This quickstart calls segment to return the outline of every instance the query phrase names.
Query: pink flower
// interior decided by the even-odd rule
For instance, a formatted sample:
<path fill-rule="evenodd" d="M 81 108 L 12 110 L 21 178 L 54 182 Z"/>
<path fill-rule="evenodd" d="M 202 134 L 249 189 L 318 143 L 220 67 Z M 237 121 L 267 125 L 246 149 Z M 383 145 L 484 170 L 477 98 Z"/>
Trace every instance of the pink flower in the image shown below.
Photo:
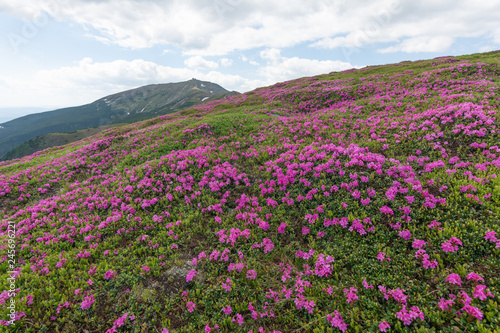
<path fill-rule="evenodd" d="M 278 228 L 278 233 L 282 234 L 285 233 L 285 229 L 287 226 L 287 224 L 283 222 L 282 222 Z"/>
<path fill-rule="evenodd" d="M 408 297 L 408 296 L 403 293 L 407 290 L 398 288 L 396 289 L 390 290 L 388 294 L 395 300 L 399 303 L 406 305 Z"/>
<path fill-rule="evenodd" d="M 344 291 L 344 295 L 345 293 L 347 300 L 346 298 L 347 303 L 351 303 L 359 299 L 358 295 L 355 293 L 357 293 L 357 289 L 353 287 L 352 287 L 348 289 L 345 288 Z"/>
<path fill-rule="evenodd" d="M 388 257 L 384 257 L 387 255 L 383 252 L 379 252 L 379 254 L 377 256 L 377 260 L 381 261 L 385 260 L 389 261 L 392 260 Z"/>
<path fill-rule="evenodd" d="M 116 320 L 115 321 L 113 325 L 113 326 L 118 327 L 120 327 L 124 325 L 126 321 L 128 314 L 129 313 L 125 313 L 122 317 L 120 317 Z"/>
<path fill-rule="evenodd" d="M 443 298 L 442 297 L 439 303 L 438 302 L 438 306 L 442 311 L 446 310 L 451 307 L 454 303 L 454 301 L 452 300 L 446 300 Z"/>
<path fill-rule="evenodd" d="M 461 279 L 459 275 L 455 273 L 451 273 L 453 274 L 448 275 L 445 281 L 450 283 L 451 284 L 458 284 L 456 285 L 461 286 Z"/>
<path fill-rule="evenodd" d="M 454 252 L 459 248 L 452 245 L 447 241 L 447 242 L 442 243 L 442 248 L 444 252 Z"/>
<path fill-rule="evenodd" d="M 486 232 L 486 233 L 484 237 L 485 240 L 490 240 L 488 241 L 496 242 L 498 239 L 496 237 L 497 232 L 493 231 L 490 231 Z"/>
<path fill-rule="evenodd" d="M 190 313 L 192 313 L 194 311 L 196 304 L 190 301 L 187 304 L 187 308 Z"/>
<path fill-rule="evenodd" d="M 115 277 L 116 276 L 116 272 L 115 272 L 111 270 L 110 270 L 106 272 L 104 276 L 105 279 L 108 280 Z"/>
<path fill-rule="evenodd" d="M 460 291 L 459 296 L 463 303 L 463 304 L 468 305 L 472 302 L 472 298 L 464 291 L 462 291 L 464 290 Z"/>
<path fill-rule="evenodd" d="M 190 270 L 187 275 L 186 278 L 186 282 L 188 282 L 192 281 L 194 277 L 195 277 L 197 272 L 195 271 L 197 270 Z"/>
<path fill-rule="evenodd" d="M 483 319 L 483 313 L 476 307 L 471 306 L 469 305 L 465 305 L 462 309 L 462 311 L 464 311 L 468 313 L 469 315 L 474 317 L 480 321 Z"/>
<path fill-rule="evenodd" d="M 431 229 L 433 229 L 434 227 L 438 227 L 442 224 L 441 223 L 436 221 L 437 220 L 433 220 L 429 225 L 426 225 Z M 441 228 L 437 228 L 440 230 L 441 230 Z"/>
<path fill-rule="evenodd" d="M 418 249 L 420 249 L 426 245 L 426 242 L 422 240 L 414 239 L 414 242 L 412 243 L 412 247 Z"/>
<path fill-rule="evenodd" d="M 365 289 L 373 289 L 374 287 L 374 286 L 367 283 L 366 279 L 365 278 L 362 282 L 363 285 Z"/>
<path fill-rule="evenodd" d="M 222 285 L 223 289 L 229 292 L 231 289 L 232 281 L 228 278 L 225 283 L 223 281 Z"/>
<path fill-rule="evenodd" d="M 243 325 L 244 322 L 243 317 L 241 314 L 237 313 L 236 316 L 236 320 L 233 316 L 232 322 L 236 322 L 239 326 Z"/>
<path fill-rule="evenodd" d="M 425 319 L 423 312 L 419 309 L 420 308 L 415 306 L 410 308 L 410 315 L 411 315 L 413 319 L 420 318 L 423 322 Z"/>
<path fill-rule="evenodd" d="M 227 307 L 223 307 L 223 311 L 226 315 L 230 315 L 232 313 L 232 309 L 231 306 L 228 305 Z"/>
<path fill-rule="evenodd" d="M 385 205 L 380 208 L 380 212 L 386 214 L 390 215 L 394 215 L 394 214 L 393 210 L 389 207 Z"/>
<path fill-rule="evenodd" d="M 150 270 L 151 269 L 147 266 L 143 266 L 142 269 L 143 270 L 146 272 L 149 272 Z"/>
<path fill-rule="evenodd" d="M 264 247 L 264 253 L 267 253 L 273 250 L 274 249 L 274 245 L 270 239 L 266 238 L 264 238 L 262 244 Z"/>
<path fill-rule="evenodd" d="M 484 285 L 477 285 L 474 290 L 473 292 L 473 296 L 474 298 L 478 298 L 481 300 L 486 300 L 488 296 L 493 297 L 495 296 L 489 291 L 488 291 L 485 293 L 486 288 L 488 288 Z"/>
<path fill-rule="evenodd" d="M 484 283 L 484 279 L 477 274 L 473 272 L 472 272 L 468 274 L 466 278 L 468 279 L 466 280 L 472 280 L 476 282 L 483 281 Z"/>
<path fill-rule="evenodd" d="M 341 315 L 338 311 L 334 311 L 334 315 L 336 315 L 333 317 L 330 315 L 327 316 L 327 320 L 331 323 L 332 327 L 336 327 L 343 332 L 344 332 L 347 330 L 347 326 L 348 326 L 344 321 Z"/>
<path fill-rule="evenodd" d="M 81 309 L 85 310 L 90 308 L 94 303 L 95 302 L 94 295 L 90 295 L 85 297 L 81 304 Z"/>
<path fill-rule="evenodd" d="M 386 321 L 384 321 L 379 324 L 379 328 L 381 332 L 386 332 L 387 329 L 390 329 L 390 326 L 388 322 Z"/>
<path fill-rule="evenodd" d="M 462 246 L 462 244 L 461 240 L 455 237 L 453 237 L 449 239 L 451 240 L 445 241 L 447 242 L 442 243 L 442 247 L 443 251 L 448 252 L 454 252 L 458 250 L 460 248 L 457 246 Z"/>
<path fill-rule="evenodd" d="M 61 261 L 56 264 L 56 267 L 61 268 L 62 268 L 64 264 L 67 260 L 67 259 L 62 258 Z"/>
<path fill-rule="evenodd" d="M 331 296 L 334 290 L 333 290 L 332 286 L 329 285 L 327 289 L 325 288 L 321 289 L 324 291 L 329 295 Z"/>
<path fill-rule="evenodd" d="M 97 272 L 97 267 L 93 265 L 92 265 L 88 272 L 91 276 Z"/>
<path fill-rule="evenodd" d="M 257 276 L 257 272 L 254 270 L 248 270 L 246 274 L 246 278 L 253 280 L 255 280 Z"/>
<path fill-rule="evenodd" d="M 406 240 L 409 240 L 411 237 L 411 232 L 408 230 L 404 230 L 399 232 L 399 236 Z"/>
<path fill-rule="evenodd" d="M 409 313 L 405 305 L 403 305 L 403 307 L 401 311 L 397 312 L 397 318 L 403 321 L 403 324 L 409 326 L 414 319 L 419 318 L 422 320 L 426 319 L 425 318 L 422 311 L 417 307 L 411 307 Z"/>

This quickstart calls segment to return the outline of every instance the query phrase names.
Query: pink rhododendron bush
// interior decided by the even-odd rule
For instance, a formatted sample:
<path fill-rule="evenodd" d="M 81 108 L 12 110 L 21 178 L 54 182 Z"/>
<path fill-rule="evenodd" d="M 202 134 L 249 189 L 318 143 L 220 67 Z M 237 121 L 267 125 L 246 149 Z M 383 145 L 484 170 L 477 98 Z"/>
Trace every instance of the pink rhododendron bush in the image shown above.
<path fill-rule="evenodd" d="M 333 73 L 283 83 L 155 119 L 108 130 L 93 137 L 66 146 L 49 149 L 21 159 L 0 163 L 0 237 L 0 322 L 5 332 L 264 332 L 499 332 L 500 258 L 500 52 L 470 56 L 450 57 Z"/>

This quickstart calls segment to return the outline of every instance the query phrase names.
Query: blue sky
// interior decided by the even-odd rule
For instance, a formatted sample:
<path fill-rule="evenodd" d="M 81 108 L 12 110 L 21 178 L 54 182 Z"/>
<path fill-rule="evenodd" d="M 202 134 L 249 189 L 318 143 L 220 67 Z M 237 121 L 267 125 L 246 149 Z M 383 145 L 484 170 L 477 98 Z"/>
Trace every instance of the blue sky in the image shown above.
<path fill-rule="evenodd" d="M 29 0 L 22 1 L 0 0 L 0 122 L 32 111 L 18 107 L 36 107 L 48 109 L 85 104 L 110 94 L 148 84 L 184 81 L 193 78 L 215 82 L 228 89 L 244 92 L 281 81 L 351 68 L 452 55 L 476 53 L 500 49 L 500 2 L 496 0 L 471 1 L 467 0 L 416 1 L 396 0 L 203 0 Z"/>

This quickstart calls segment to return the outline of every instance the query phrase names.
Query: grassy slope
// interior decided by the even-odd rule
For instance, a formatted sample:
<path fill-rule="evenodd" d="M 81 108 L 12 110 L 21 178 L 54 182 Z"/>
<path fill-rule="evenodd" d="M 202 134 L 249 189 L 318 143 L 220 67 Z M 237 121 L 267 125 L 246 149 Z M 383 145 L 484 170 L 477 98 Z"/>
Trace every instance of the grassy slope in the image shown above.
<path fill-rule="evenodd" d="M 35 137 L 25 142 L 11 150 L 2 157 L 6 160 L 10 160 L 33 154 L 38 151 L 57 146 L 65 145 L 96 134 L 108 128 L 122 125 L 124 124 L 118 124 L 116 125 L 112 125 L 96 127 L 73 131 L 74 132 L 61 132 L 51 133 Z"/>
<path fill-rule="evenodd" d="M 113 125 L 95 127 L 69 132 L 59 132 L 42 135 L 36 137 L 28 140 L 12 149 L 2 156 L 2 160 L 10 160 L 29 155 L 41 150 L 74 142 L 95 134 L 107 128 L 125 125 L 121 123 L 114 122 Z M 200 100 L 206 96 L 201 92 L 194 92 L 185 95 L 185 100 L 176 105 L 155 109 L 154 115 L 163 114 L 167 114 L 179 111 L 199 104 Z M 149 111 L 148 113 L 142 113 L 129 116 L 124 120 L 129 123 L 149 119 L 153 117 Z M 234 92 L 224 93 L 208 98 L 206 102 L 222 99 L 238 94 Z"/>
<path fill-rule="evenodd" d="M 24 313 L 10 331 L 67 332 L 86 329 L 101 332 L 113 327 L 120 332 L 160 332 L 164 327 L 174 332 L 201 332 L 207 325 L 225 332 L 272 331 L 292 332 L 379 331 L 379 324 L 387 320 L 393 331 L 445 332 L 468 331 L 499 332 L 500 244 L 490 231 L 500 232 L 499 121 L 499 52 L 373 67 L 295 80 L 121 128 L 110 129 L 68 146 L 48 149 L 17 161 L 0 163 L 0 206 L 6 219 L 1 230 L 7 230 L 7 220 L 17 222 L 16 259 L 21 268 L 17 281 L 16 309 Z M 184 267 L 194 257 L 200 258 L 194 268 L 198 276 L 189 283 L 170 274 L 175 267 Z M 466 277 L 474 271 L 485 280 L 477 283 Z M 454 304 L 443 311 L 443 300 L 452 299 L 455 294 Z M 459 274 L 461 285 L 451 283 L 453 274 Z M 7 291 L 6 273 L 2 275 L 0 285 Z M 123 326 L 115 320 L 127 313 Z M 9 269 L 7 260 L 2 262 L 1 271 Z M 487 286 L 483 296 L 476 284 Z M 85 310 L 85 296 L 92 304 Z M 117 275 L 107 280 L 106 271 Z M 231 305 L 230 316 L 222 311 Z"/>

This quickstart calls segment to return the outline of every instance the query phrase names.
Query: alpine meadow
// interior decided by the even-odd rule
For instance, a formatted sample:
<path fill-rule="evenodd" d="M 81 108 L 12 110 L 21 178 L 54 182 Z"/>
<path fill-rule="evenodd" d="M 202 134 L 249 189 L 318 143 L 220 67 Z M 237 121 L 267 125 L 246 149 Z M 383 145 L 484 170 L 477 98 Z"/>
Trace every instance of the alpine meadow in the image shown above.
<path fill-rule="evenodd" d="M 334 332 L 500 332 L 500 51 L 368 67 L 293 80 L 202 104 L 178 112 L 119 127 L 111 127 L 91 137 L 0 164 L 0 250 L 0 315 L 2 332 Z"/>

